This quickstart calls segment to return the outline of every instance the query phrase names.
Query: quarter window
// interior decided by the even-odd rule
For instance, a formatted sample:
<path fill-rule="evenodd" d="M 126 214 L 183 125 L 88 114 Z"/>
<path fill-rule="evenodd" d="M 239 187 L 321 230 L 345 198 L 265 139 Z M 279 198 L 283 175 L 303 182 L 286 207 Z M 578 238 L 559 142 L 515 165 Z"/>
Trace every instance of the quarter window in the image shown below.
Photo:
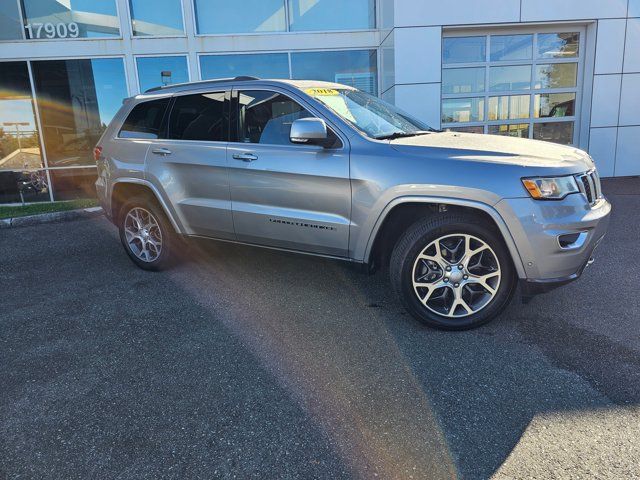
<path fill-rule="evenodd" d="M 137 138 L 158 139 L 166 108 L 169 102 L 169 98 L 165 98 L 157 100 L 145 102 L 138 105 L 133 109 L 127 118 L 122 127 L 119 134 L 120 138 Z"/>
<path fill-rule="evenodd" d="M 580 32 L 559 32 L 546 33 L 500 34 L 460 37 L 444 37 L 443 42 L 442 102 L 442 128 L 458 131 L 485 133 L 538 139 L 565 144 L 575 144 L 576 140 L 581 59 L 580 55 L 582 38 Z"/>
<path fill-rule="evenodd" d="M 179 140 L 212 141 L 226 141 L 225 114 L 225 92 L 213 92 L 202 94 L 181 96 L 177 97 L 171 112 L 169 124 L 169 138 Z"/>
<path fill-rule="evenodd" d="M 293 121 L 302 118 L 312 117 L 311 113 L 287 96 L 272 91 L 239 91 L 238 96 L 238 141 L 242 143 L 268 144 L 275 145 L 290 145 L 290 131 Z"/>

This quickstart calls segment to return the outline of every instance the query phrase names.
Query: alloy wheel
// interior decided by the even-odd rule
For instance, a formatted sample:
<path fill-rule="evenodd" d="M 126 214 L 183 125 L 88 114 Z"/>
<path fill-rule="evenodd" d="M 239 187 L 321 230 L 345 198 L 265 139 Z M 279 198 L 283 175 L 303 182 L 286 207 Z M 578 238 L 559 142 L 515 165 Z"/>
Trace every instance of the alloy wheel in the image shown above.
<path fill-rule="evenodd" d="M 412 272 L 413 289 L 421 303 L 432 312 L 450 318 L 462 318 L 477 313 L 491 303 L 498 291 L 502 277 L 499 260 L 495 253 L 486 242 L 475 236 L 466 234 L 453 234 L 440 237 L 432 242 L 417 255 Z"/>
<path fill-rule="evenodd" d="M 146 209 L 139 207 L 135 207 L 128 212 L 125 218 L 124 227 L 124 231 L 127 244 L 132 253 L 141 260 L 149 263 L 155 261 L 160 255 L 162 251 L 162 233 L 157 219 Z"/>

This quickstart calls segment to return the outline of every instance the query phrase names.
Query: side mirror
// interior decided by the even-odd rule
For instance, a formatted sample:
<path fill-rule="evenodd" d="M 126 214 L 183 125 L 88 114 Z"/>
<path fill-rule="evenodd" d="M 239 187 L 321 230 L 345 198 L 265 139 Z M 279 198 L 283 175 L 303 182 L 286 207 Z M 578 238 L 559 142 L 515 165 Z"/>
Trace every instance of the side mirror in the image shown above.
<path fill-rule="evenodd" d="M 295 120 L 292 124 L 290 132 L 290 142 L 298 144 L 311 144 L 325 146 L 328 137 L 326 124 L 324 120 L 317 118 L 304 118 Z"/>

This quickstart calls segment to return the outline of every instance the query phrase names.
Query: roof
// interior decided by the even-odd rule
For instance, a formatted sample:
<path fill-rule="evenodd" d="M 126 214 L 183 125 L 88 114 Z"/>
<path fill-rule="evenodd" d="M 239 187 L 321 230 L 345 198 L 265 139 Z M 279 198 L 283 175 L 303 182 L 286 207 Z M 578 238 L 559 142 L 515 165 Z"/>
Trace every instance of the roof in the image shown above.
<path fill-rule="evenodd" d="M 286 84 L 302 90 L 313 87 L 318 88 L 347 89 L 354 90 L 351 86 L 331 82 L 315 80 L 266 79 L 261 79 L 254 77 L 242 76 L 240 77 L 215 79 L 169 85 L 150 89 L 141 94 L 141 96 L 154 95 L 186 91 L 195 88 L 201 88 L 214 87 L 222 84 L 235 83 L 233 84 L 241 83 L 250 85 L 254 83 L 259 84 L 269 83 L 274 84 Z"/>

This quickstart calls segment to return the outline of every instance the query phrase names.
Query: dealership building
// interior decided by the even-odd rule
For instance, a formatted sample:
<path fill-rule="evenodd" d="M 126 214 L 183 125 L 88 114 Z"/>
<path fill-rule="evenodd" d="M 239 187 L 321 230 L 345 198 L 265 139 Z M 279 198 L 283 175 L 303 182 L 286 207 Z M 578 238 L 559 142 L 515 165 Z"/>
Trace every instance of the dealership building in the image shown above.
<path fill-rule="evenodd" d="M 246 75 L 260 77 L 328 80 L 355 86 L 395 104 L 437 128 L 538 139 L 576 146 L 589 151 L 603 176 L 640 176 L 640 4 L 640 0 L 383 0 L 0 0 L 0 203 L 47 201 L 93 196 L 96 171 L 92 150 L 100 135 L 122 103 L 122 99 L 163 84 Z"/>

